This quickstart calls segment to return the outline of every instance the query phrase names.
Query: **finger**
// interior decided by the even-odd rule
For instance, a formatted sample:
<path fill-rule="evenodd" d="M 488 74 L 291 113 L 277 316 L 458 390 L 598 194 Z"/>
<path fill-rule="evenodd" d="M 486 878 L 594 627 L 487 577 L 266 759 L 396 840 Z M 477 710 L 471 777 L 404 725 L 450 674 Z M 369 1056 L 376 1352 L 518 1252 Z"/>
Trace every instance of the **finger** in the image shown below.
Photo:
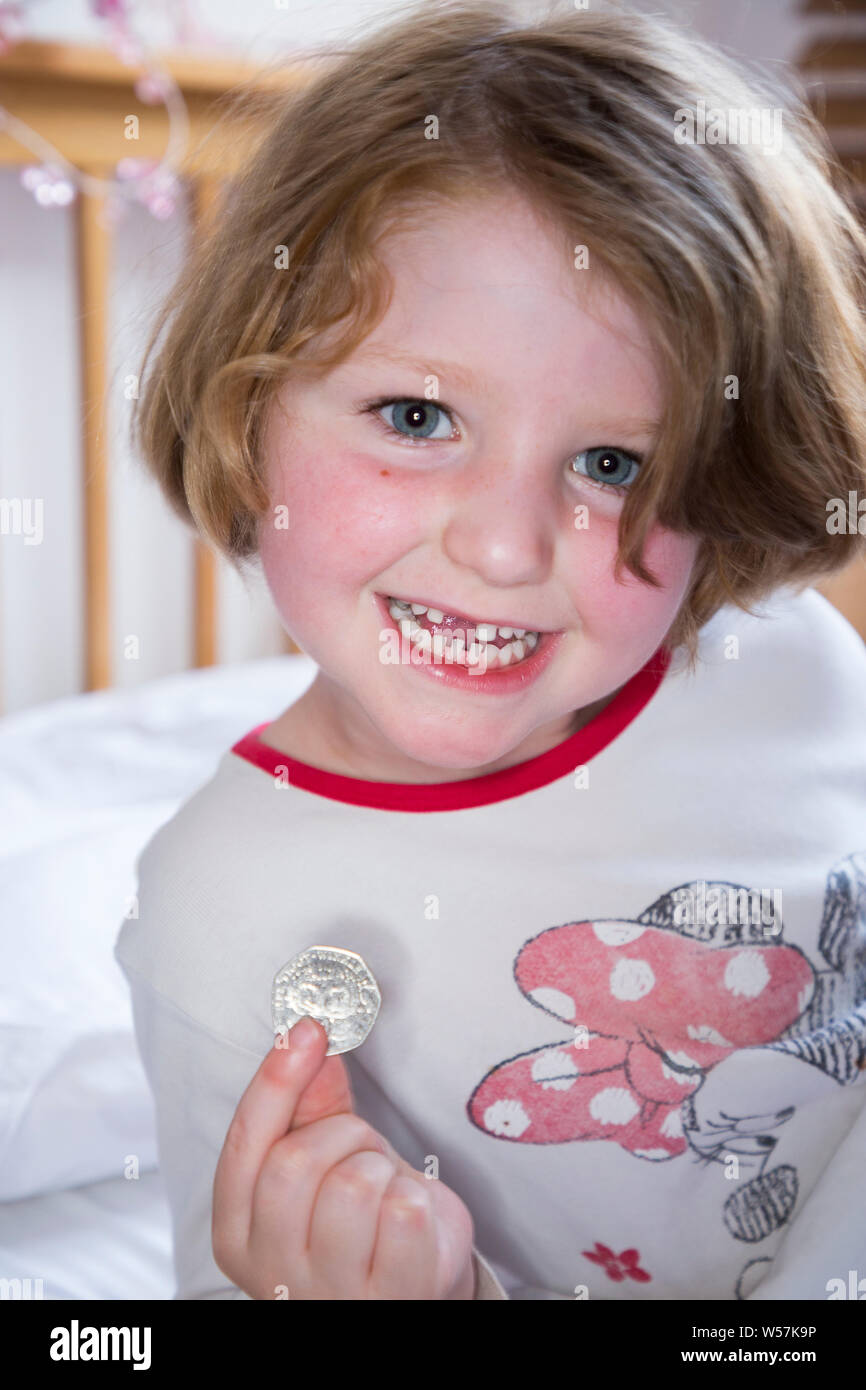
<path fill-rule="evenodd" d="M 252 1199 L 252 1222 L 254 1229 L 269 1232 L 279 1231 L 281 1246 L 297 1258 L 309 1256 L 312 1217 L 319 1190 L 330 1170 L 354 1153 L 365 1150 L 382 1153 L 384 1145 L 380 1135 L 355 1114 L 339 1114 L 286 1135 L 272 1147 L 263 1163 Z"/>
<path fill-rule="evenodd" d="M 377 1152 L 366 1150 L 351 1154 L 327 1173 L 316 1196 L 310 1225 L 309 1256 L 312 1267 L 326 1274 L 337 1297 L 356 1298 L 369 1281 L 382 1199 L 395 1174 L 395 1167 L 389 1159 Z"/>
<path fill-rule="evenodd" d="M 474 1244 L 474 1226 L 470 1212 L 456 1193 L 439 1181 L 430 1181 L 430 1192 L 437 1238 L 439 1259 L 437 1297 L 445 1297 L 460 1275 Z"/>
<path fill-rule="evenodd" d="M 377 1239 L 369 1284 L 376 1298 L 394 1300 L 432 1300 L 435 1296 L 438 1261 L 438 1245 L 430 1194 L 425 1190 L 424 1179 L 398 1174 L 392 1181 L 381 1205 Z"/>
<path fill-rule="evenodd" d="M 424 1176 L 401 1156 L 393 1147 L 385 1136 L 380 1135 L 383 1145 L 383 1152 L 394 1164 L 398 1174 L 417 1179 Z"/>
<path fill-rule="evenodd" d="M 308 1084 L 298 1101 L 292 1121 L 292 1129 L 297 1129 L 333 1114 L 354 1112 L 355 1106 L 349 1075 L 342 1054 L 324 1056 L 320 1069 Z M 325 1040 L 323 1052 L 328 1048 Z"/>
<path fill-rule="evenodd" d="M 253 1197 L 259 1173 L 272 1146 L 290 1130 L 301 1096 L 322 1066 L 327 1045 L 325 1030 L 317 1023 L 313 1038 L 305 1045 L 297 1040 L 293 1047 L 289 1033 L 289 1047 L 275 1045 L 267 1054 L 241 1097 L 227 1132 L 216 1167 L 213 1187 L 212 1236 L 222 1247 L 245 1245 L 249 1237 Z"/>

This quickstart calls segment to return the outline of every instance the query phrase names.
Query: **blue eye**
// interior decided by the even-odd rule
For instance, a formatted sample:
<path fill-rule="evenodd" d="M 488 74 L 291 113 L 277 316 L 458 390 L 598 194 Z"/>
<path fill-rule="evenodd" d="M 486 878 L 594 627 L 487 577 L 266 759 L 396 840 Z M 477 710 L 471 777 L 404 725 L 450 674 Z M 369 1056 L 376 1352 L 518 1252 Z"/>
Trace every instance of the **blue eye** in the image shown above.
<path fill-rule="evenodd" d="M 598 447 L 579 453 L 570 464 L 570 468 L 594 483 L 626 491 L 633 481 L 640 467 L 640 459 L 623 450 L 610 447 Z M 586 469 L 579 467 L 579 460 L 587 460 Z"/>
<path fill-rule="evenodd" d="M 411 398 L 391 398 L 374 402 L 366 408 L 377 413 L 382 410 L 394 411 L 391 421 L 383 420 L 388 433 L 409 442 L 431 438 L 439 440 L 453 438 L 454 428 L 444 408 L 430 400 Z M 435 431 L 444 424 L 444 430 Z"/>
<path fill-rule="evenodd" d="M 407 444 L 420 444 L 428 440 L 441 442 L 455 438 L 455 427 L 448 407 L 423 398 L 393 398 L 387 397 L 368 402 L 361 408 L 363 412 L 374 415 L 388 436 Z M 621 449 L 613 447 L 597 447 L 578 454 L 571 462 L 570 468 L 596 485 L 623 492 L 630 486 L 639 470 L 642 459 Z M 390 421 L 382 415 L 386 411 L 393 412 Z M 588 460 L 587 470 L 579 465 L 581 460 Z"/>

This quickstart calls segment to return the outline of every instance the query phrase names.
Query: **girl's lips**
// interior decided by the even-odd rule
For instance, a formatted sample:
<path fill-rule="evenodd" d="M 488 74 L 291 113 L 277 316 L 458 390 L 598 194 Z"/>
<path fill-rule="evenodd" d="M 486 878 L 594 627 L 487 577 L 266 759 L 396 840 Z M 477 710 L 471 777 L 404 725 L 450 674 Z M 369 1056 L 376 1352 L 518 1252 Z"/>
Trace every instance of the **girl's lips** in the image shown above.
<path fill-rule="evenodd" d="M 405 649 L 407 660 L 399 662 L 430 676 L 450 687 L 487 694 L 507 694 L 519 692 L 535 681 L 550 662 L 564 635 L 563 631 L 541 632 L 535 650 L 517 663 L 502 667 L 491 667 L 483 673 L 479 669 L 435 659 L 428 653 L 426 660 L 411 660 L 412 643 L 403 634 L 389 611 L 388 598 L 378 593 L 373 596 L 384 625 L 396 632 L 401 642 L 401 654 Z"/>

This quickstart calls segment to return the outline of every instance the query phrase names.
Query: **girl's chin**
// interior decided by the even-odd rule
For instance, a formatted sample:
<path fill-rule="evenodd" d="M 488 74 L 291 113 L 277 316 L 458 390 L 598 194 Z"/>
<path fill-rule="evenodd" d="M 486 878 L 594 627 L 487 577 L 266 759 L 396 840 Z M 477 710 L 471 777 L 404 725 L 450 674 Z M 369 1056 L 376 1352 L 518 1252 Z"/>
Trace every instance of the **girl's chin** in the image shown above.
<path fill-rule="evenodd" d="M 504 739 L 501 718 L 498 722 L 493 715 L 477 716 L 477 722 L 472 729 L 464 728 L 461 735 L 452 725 L 443 725 L 441 719 L 411 725 L 398 713 L 394 717 L 378 722 L 397 757 L 402 756 L 418 764 L 416 779 L 411 768 L 406 770 L 406 780 L 424 780 L 424 772 L 434 769 L 442 773 L 441 781 L 458 780 L 461 776 L 478 775 L 497 770 L 494 764 L 508 756 L 510 764 L 525 760 L 517 750 L 520 743 L 531 737 L 531 732 L 518 738 L 518 744 Z M 524 757 L 533 756 L 529 750 Z"/>

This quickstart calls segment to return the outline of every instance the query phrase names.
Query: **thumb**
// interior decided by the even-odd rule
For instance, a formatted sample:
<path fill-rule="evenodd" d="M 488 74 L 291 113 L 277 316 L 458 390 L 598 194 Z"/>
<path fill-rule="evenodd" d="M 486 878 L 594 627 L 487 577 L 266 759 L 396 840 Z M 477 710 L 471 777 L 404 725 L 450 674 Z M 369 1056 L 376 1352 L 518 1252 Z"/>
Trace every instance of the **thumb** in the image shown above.
<path fill-rule="evenodd" d="M 338 1113 L 354 1113 L 354 1099 L 347 1069 L 340 1054 L 326 1056 L 328 1037 L 324 1027 L 316 1020 L 306 1016 L 289 1030 L 286 1044 L 290 1051 L 303 1052 L 306 1060 L 316 1069 L 310 1081 L 300 1096 L 294 1112 L 290 1130 L 294 1130 Z M 307 1036 L 307 1023 L 312 1025 Z"/>
<path fill-rule="evenodd" d="M 297 1033 L 302 1021 L 299 1020 L 288 1033 L 288 1045 L 290 1049 L 305 1050 L 306 1058 L 313 1067 L 318 1060 L 318 1068 L 299 1098 L 290 1127 L 290 1132 L 321 1119 L 340 1113 L 355 1113 L 354 1099 L 348 1072 L 341 1054 L 326 1056 L 328 1040 L 324 1027 L 313 1018 L 314 1032 L 310 1037 Z M 380 1134 L 385 1152 L 393 1160 L 400 1174 L 418 1179 L 423 1177 L 397 1152 L 386 1138 Z"/>

